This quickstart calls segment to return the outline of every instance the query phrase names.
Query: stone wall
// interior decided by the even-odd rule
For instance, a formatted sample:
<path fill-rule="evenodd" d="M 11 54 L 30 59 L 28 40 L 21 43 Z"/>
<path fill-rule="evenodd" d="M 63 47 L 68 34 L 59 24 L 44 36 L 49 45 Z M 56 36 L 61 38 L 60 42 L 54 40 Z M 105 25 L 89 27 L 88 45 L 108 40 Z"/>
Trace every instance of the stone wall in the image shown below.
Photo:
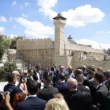
<path fill-rule="evenodd" d="M 54 48 L 54 41 L 50 40 L 52 39 L 46 38 L 48 39 L 30 39 L 18 40 L 17 43 L 17 50 L 22 50 L 20 49 L 24 50 L 28 50 L 41 49 L 45 49 Z"/>
<path fill-rule="evenodd" d="M 78 53 L 86 52 L 87 53 L 87 57 L 93 57 L 97 60 L 103 60 L 104 58 L 104 50 L 100 49 L 95 49 L 88 46 L 83 45 L 79 44 L 75 44 L 70 42 L 71 41 L 65 41 L 65 55 L 67 55 L 67 56 L 71 54 L 73 52 L 80 52 Z M 86 56 L 82 54 L 81 56 L 85 57 Z"/>
<path fill-rule="evenodd" d="M 20 55 L 18 56 L 21 56 L 21 60 L 22 59 L 29 64 L 34 65 L 38 65 L 38 64 L 42 66 L 43 67 L 54 64 L 54 49 L 37 49 L 33 50 L 19 50 L 16 52 Z"/>
<path fill-rule="evenodd" d="M 90 60 L 86 60 L 76 59 L 72 58 L 71 63 L 71 64 L 73 68 L 74 69 L 79 66 L 87 65 L 85 66 L 90 65 L 95 65 L 97 67 L 103 67 L 104 70 L 110 70 L 110 61 L 102 61 Z"/>
<path fill-rule="evenodd" d="M 65 41 L 65 49 L 69 50 L 67 49 L 77 51 L 83 51 L 87 52 L 96 53 L 104 54 L 104 50 L 100 49 L 95 49 L 85 45 L 77 44 L 72 43 L 69 41 Z"/>
<path fill-rule="evenodd" d="M 54 61 L 54 62 L 58 67 L 58 65 L 62 65 L 66 67 L 67 67 L 68 61 L 68 57 L 66 56 L 55 56 Z"/>

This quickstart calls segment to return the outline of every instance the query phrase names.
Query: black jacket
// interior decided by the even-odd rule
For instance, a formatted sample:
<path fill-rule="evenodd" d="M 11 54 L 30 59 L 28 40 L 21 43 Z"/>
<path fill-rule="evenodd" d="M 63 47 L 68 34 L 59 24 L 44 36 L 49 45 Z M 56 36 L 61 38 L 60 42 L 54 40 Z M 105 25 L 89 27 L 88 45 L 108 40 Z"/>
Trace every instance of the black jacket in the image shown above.
<path fill-rule="evenodd" d="M 78 84 L 78 90 L 86 92 L 89 92 L 90 94 L 90 92 L 89 88 L 87 88 L 82 84 Z"/>
<path fill-rule="evenodd" d="M 105 99 L 104 103 L 105 107 L 105 110 L 110 110 L 110 92 L 109 92 Z"/>
<path fill-rule="evenodd" d="M 43 100 L 37 97 L 30 97 L 25 100 L 17 104 L 17 110 L 44 110 L 45 108 L 46 101 Z"/>
<path fill-rule="evenodd" d="M 99 110 L 105 110 L 104 102 L 107 95 L 108 94 L 108 90 L 106 86 L 104 85 L 102 85 L 98 87 L 96 91 L 94 99 L 94 103 L 95 105 L 100 104 Z"/>
<path fill-rule="evenodd" d="M 92 104 L 92 98 L 90 93 L 88 92 L 86 92 L 78 90 L 76 91 L 75 91 L 70 92 L 69 90 L 65 97 L 65 99 L 68 105 L 70 110 L 91 110 Z"/>
<path fill-rule="evenodd" d="M 50 86 L 52 87 L 45 87 L 39 91 L 41 92 L 38 93 L 38 97 L 42 99 L 47 101 L 52 98 L 54 97 L 54 95 L 58 93 L 58 89 L 54 87 Z"/>

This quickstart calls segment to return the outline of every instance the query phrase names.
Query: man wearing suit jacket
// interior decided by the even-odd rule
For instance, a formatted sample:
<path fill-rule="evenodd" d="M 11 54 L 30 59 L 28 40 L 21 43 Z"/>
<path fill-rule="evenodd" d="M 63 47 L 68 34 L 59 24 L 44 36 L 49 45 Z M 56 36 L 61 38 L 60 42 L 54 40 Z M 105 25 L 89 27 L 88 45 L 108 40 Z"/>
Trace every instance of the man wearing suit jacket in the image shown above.
<path fill-rule="evenodd" d="M 81 91 L 77 89 L 78 83 L 77 85 L 77 80 L 72 78 L 69 78 L 67 81 L 67 85 L 68 91 L 66 95 L 65 94 L 65 99 L 68 105 L 70 110 L 91 110 L 92 108 L 91 109 L 92 105 L 92 100 L 91 96 L 89 92 Z"/>
<path fill-rule="evenodd" d="M 41 78 L 40 67 L 38 66 L 36 66 L 34 72 L 33 76 L 34 80 L 39 81 L 37 82 L 41 82 L 42 79 Z"/>
<path fill-rule="evenodd" d="M 99 104 L 99 110 L 105 110 L 104 101 L 107 94 L 108 94 L 108 90 L 106 86 L 104 85 L 106 84 L 102 84 L 103 80 L 104 77 L 102 73 L 96 73 L 94 77 L 94 78 L 96 85 L 96 91 L 94 99 L 94 103 L 95 105 Z"/>
<path fill-rule="evenodd" d="M 105 101 L 104 105 L 105 103 L 105 110 L 110 110 L 110 90 L 106 97 L 104 103 Z"/>
<path fill-rule="evenodd" d="M 90 90 L 88 86 L 84 86 L 83 84 L 84 80 L 84 77 L 82 72 L 79 72 L 79 74 L 76 74 L 75 77 L 78 83 L 78 90 L 86 92 L 89 92 L 90 94 Z"/>
<path fill-rule="evenodd" d="M 44 88 L 39 91 L 38 96 L 40 98 L 47 101 L 54 97 L 54 94 L 55 96 L 58 92 L 58 89 L 52 86 L 51 83 L 52 80 L 50 76 L 46 77 L 48 78 L 45 78 L 43 82 L 44 82 Z"/>
<path fill-rule="evenodd" d="M 67 91 L 67 85 L 65 81 L 66 80 L 66 76 L 65 73 L 60 73 L 59 76 L 59 82 L 56 86 L 56 87 L 60 93 L 63 93 L 61 94 L 65 95 Z"/>
<path fill-rule="evenodd" d="M 32 80 L 28 83 L 31 83 L 27 86 L 29 94 L 29 95 L 26 100 L 23 101 L 17 104 L 17 110 L 44 110 L 45 108 L 46 101 L 43 100 L 37 97 L 36 95 L 39 87 L 37 82 L 33 80 Z"/>

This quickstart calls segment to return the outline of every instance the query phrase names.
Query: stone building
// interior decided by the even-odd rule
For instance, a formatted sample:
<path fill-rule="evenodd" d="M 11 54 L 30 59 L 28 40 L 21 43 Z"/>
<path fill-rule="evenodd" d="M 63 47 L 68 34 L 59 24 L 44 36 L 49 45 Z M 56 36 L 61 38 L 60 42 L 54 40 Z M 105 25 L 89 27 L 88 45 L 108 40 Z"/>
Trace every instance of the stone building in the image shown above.
<path fill-rule="evenodd" d="M 66 24 L 66 18 L 65 18 L 60 14 L 57 15 L 57 16 L 53 18 L 54 22 L 55 30 L 55 40 L 53 41 L 50 39 L 49 38 L 45 39 L 27 39 L 19 40 L 17 43 L 17 53 L 20 58 L 21 56 L 23 60 L 29 64 L 34 64 L 32 65 L 39 64 L 45 66 L 55 64 L 59 65 L 60 64 L 66 66 L 67 66 L 72 63 L 71 62 L 73 58 L 82 59 L 97 60 L 102 61 L 104 58 L 104 50 L 99 49 L 95 49 L 93 48 L 89 45 L 85 45 L 79 44 L 72 40 L 72 38 L 69 34 L 68 40 L 65 40 L 64 37 L 64 28 Z"/>

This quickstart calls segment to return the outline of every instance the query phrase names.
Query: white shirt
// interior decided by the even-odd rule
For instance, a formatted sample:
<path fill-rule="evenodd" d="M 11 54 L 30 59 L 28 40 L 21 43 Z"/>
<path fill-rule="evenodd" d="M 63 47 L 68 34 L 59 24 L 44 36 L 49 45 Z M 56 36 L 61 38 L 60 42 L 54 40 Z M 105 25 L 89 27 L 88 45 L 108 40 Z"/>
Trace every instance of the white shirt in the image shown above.
<path fill-rule="evenodd" d="M 16 81 L 15 86 L 18 86 L 19 82 L 20 81 Z"/>
<path fill-rule="evenodd" d="M 32 97 L 37 97 L 37 95 L 35 93 L 34 95 L 30 95 L 26 97 L 26 99 Z"/>
<path fill-rule="evenodd" d="M 39 83 L 40 81 L 40 76 L 38 72 L 36 73 L 38 80 Z"/>

